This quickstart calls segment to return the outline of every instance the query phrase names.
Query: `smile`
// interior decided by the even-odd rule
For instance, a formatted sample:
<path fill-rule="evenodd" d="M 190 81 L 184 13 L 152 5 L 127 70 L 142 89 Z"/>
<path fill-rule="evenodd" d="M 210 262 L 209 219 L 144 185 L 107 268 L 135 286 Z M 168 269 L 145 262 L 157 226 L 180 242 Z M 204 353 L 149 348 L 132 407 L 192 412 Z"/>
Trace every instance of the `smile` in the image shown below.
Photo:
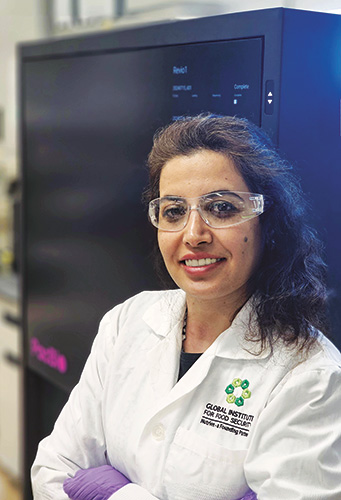
<path fill-rule="evenodd" d="M 194 259 L 186 260 L 184 261 L 186 266 L 191 267 L 201 267 L 210 265 L 222 260 L 224 259 L 208 258 L 203 258 L 205 259 L 200 259 L 198 260 Z"/>

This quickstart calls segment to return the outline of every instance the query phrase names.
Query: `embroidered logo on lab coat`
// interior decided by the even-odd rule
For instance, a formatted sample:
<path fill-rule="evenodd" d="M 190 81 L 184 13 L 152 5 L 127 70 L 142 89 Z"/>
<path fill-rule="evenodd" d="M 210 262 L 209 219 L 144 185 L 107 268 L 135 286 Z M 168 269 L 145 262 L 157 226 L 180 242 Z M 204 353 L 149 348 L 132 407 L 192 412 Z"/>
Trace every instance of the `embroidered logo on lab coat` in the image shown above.
<path fill-rule="evenodd" d="M 243 380 L 239 378 L 236 378 L 226 387 L 225 391 L 227 395 L 226 400 L 229 404 L 235 404 L 239 407 L 244 406 L 244 401 L 251 397 L 251 392 L 249 389 L 249 385 L 250 385 L 249 381 L 245 379 Z"/>

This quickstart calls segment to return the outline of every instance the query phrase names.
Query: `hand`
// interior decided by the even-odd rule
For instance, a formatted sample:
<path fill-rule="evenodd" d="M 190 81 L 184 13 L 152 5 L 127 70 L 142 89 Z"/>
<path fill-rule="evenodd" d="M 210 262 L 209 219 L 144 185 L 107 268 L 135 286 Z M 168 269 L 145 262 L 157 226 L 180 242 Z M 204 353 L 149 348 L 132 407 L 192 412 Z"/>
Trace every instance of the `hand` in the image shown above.
<path fill-rule="evenodd" d="M 64 492 L 68 495 L 71 500 L 107 500 L 111 495 L 124 486 L 131 482 L 121 473 L 109 465 L 105 465 L 94 468 L 84 469 L 78 470 L 73 478 L 67 478 L 64 482 L 63 486 Z"/>
<path fill-rule="evenodd" d="M 250 490 L 248 493 L 238 500 L 257 500 L 257 496 L 254 492 Z"/>

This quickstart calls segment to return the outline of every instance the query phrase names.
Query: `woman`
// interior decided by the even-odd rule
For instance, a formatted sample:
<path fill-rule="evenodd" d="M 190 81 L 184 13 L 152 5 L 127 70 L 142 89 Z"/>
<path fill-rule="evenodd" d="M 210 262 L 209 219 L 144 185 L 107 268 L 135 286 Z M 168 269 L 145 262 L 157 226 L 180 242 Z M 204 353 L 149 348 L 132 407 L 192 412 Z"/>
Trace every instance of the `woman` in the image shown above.
<path fill-rule="evenodd" d="M 280 158 L 263 133 L 248 121 L 236 118 L 203 115 L 174 123 L 157 134 L 149 157 L 150 185 L 148 192 L 150 220 L 157 228 L 158 244 L 165 266 L 179 289 L 156 292 L 144 292 L 116 307 L 104 317 L 79 383 L 62 412 L 51 435 L 41 442 L 32 471 L 35 500 L 105 500 L 109 499 L 164 500 L 234 500 L 242 497 L 263 500 L 339 500 L 341 496 L 341 383 L 341 354 L 319 331 L 325 330 L 325 268 L 320 256 L 320 246 L 313 232 L 303 223 L 304 208 L 300 191 L 286 163 Z"/>

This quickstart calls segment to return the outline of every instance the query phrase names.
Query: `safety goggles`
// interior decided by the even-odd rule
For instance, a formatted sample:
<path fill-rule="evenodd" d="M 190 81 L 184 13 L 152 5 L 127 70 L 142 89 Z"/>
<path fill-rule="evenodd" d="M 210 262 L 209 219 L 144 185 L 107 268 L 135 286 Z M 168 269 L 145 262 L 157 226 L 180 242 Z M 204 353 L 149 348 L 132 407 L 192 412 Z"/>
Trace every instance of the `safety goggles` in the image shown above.
<path fill-rule="evenodd" d="M 187 198 L 176 196 L 167 196 L 152 200 L 149 204 L 149 217 L 152 224 L 160 230 L 173 232 L 180 231 L 187 225 L 191 210 L 197 210 L 204 222 L 209 226 L 217 229 L 231 227 L 248 221 L 262 214 L 271 202 L 263 194 L 259 194 L 244 192 L 218 191 L 193 198 Z"/>

